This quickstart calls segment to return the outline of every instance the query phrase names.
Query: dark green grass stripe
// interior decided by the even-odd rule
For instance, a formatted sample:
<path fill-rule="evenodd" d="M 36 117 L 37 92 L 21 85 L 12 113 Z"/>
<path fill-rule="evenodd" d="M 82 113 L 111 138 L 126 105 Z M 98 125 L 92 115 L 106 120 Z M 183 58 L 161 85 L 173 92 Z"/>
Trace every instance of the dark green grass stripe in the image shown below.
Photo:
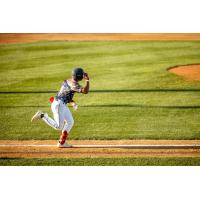
<path fill-rule="evenodd" d="M 94 93 L 113 93 L 118 92 L 122 93 L 123 91 L 123 93 L 130 92 L 200 92 L 200 89 L 122 89 L 118 90 L 92 90 L 89 92 Z M 43 93 L 57 93 L 57 91 L 0 91 L 0 94 L 29 94 L 29 93 L 31 94 L 40 93 L 38 94 Z"/>
<path fill-rule="evenodd" d="M 150 158 L 150 157 L 146 158 L 142 157 L 139 157 L 135 158 L 0 158 L 0 165 L 3 166 L 199 166 L 200 164 L 200 157 L 172 157 L 160 158 L 154 157 Z"/>
<path fill-rule="evenodd" d="M 78 107 L 84 107 L 88 108 L 90 107 L 94 108 L 109 107 L 115 108 L 113 107 L 127 107 L 144 108 L 156 108 L 160 109 L 158 108 L 171 109 L 199 109 L 200 107 L 200 106 L 193 105 L 191 106 L 158 106 L 160 105 L 156 106 L 144 105 L 140 105 L 134 104 L 136 105 L 128 104 L 109 104 L 107 105 L 81 105 Z M 35 106 L 37 105 L 25 105 L 21 106 L 17 105 L 15 106 L 0 106 L 0 108 L 24 108 L 33 107 L 31 108 L 37 107 L 35 108 L 42 107 L 47 107 L 47 108 L 50 106 L 39 105 Z"/>

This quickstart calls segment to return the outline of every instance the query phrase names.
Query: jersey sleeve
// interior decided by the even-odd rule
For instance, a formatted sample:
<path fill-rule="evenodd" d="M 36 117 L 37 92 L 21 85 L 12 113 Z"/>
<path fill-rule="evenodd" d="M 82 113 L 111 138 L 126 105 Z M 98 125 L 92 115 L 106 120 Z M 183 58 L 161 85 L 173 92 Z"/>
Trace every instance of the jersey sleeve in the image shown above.
<path fill-rule="evenodd" d="M 81 93 L 82 89 L 82 87 L 79 83 L 77 86 L 77 90 L 79 90 L 77 92 Z"/>
<path fill-rule="evenodd" d="M 64 80 L 62 84 L 62 86 L 67 87 L 68 85 L 68 84 L 67 80 Z"/>

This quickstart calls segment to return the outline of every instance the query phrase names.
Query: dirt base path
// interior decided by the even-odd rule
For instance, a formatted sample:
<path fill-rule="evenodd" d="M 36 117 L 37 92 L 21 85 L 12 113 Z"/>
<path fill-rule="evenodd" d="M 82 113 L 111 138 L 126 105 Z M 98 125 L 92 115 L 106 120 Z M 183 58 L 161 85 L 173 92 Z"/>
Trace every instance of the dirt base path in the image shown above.
<path fill-rule="evenodd" d="M 123 40 L 127 41 L 136 40 L 200 40 L 200 34 L 198 33 L 109 33 L 58 33 L 1 33 L 0 36 L 0 43 L 23 43 L 39 41 L 53 41 L 57 40 L 76 41 L 119 41 Z"/>
<path fill-rule="evenodd" d="M 121 148 L 61 148 L 57 148 L 56 145 L 57 141 L 49 140 L 28 140 L 24 141 L 8 140 L 0 140 L 0 158 L 4 157 L 11 157 L 34 158 L 73 158 L 96 157 L 175 157 L 200 157 L 200 149 L 143 149 Z M 196 145 L 200 145 L 200 140 L 108 140 L 71 140 L 69 144 L 76 145 L 137 145 Z M 11 146 L 13 145 L 19 145 L 17 146 Z M 8 146 L 1 146 L 6 145 Z"/>

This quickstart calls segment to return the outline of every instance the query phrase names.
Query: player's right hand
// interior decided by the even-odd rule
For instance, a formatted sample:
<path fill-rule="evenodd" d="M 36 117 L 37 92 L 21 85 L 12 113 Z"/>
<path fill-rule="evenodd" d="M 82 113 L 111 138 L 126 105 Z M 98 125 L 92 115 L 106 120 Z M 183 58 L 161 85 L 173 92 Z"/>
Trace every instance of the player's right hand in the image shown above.
<path fill-rule="evenodd" d="M 84 73 L 84 78 L 85 80 L 89 80 L 89 77 L 87 73 Z"/>

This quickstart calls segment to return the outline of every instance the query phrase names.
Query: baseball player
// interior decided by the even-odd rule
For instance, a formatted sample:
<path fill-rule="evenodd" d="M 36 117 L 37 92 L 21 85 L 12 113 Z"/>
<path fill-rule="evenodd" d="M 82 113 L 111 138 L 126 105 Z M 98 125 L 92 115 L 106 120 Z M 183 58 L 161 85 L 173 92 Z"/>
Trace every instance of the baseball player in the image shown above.
<path fill-rule="evenodd" d="M 86 94 L 89 92 L 89 78 L 88 74 L 84 72 L 85 71 L 81 68 L 76 68 L 72 70 L 72 78 L 68 80 L 64 80 L 61 87 L 59 91 L 55 97 L 51 97 L 50 100 L 52 102 L 51 107 L 51 111 L 52 109 L 54 119 L 48 116 L 48 114 L 41 111 L 36 112 L 36 114 L 32 117 L 31 122 L 41 119 L 47 124 L 53 128 L 62 132 L 58 143 L 57 146 L 61 148 L 64 147 L 72 147 L 66 141 L 72 128 L 74 124 L 74 120 L 72 115 L 67 105 L 69 103 L 72 105 L 75 110 L 78 108 L 77 104 L 73 101 L 73 97 L 75 92 Z M 85 86 L 83 87 L 77 82 L 82 81 L 80 80 L 85 79 Z"/>

